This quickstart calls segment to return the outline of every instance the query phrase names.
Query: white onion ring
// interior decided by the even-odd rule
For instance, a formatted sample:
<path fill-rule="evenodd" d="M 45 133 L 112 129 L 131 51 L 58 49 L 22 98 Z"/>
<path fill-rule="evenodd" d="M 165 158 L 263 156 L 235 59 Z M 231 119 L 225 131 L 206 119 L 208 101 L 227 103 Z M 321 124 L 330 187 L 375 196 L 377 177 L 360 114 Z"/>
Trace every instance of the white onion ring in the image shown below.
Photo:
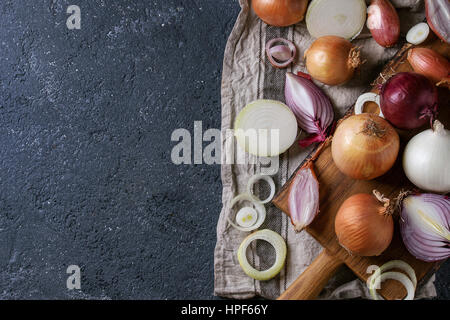
<path fill-rule="evenodd" d="M 262 204 L 266 204 L 272 200 L 275 194 L 275 184 L 273 180 L 270 176 L 261 174 L 256 174 L 251 177 L 248 181 L 247 188 L 247 193 L 256 201 Z M 271 189 L 270 194 L 266 199 L 262 200 L 261 200 L 256 196 L 253 193 L 253 186 L 258 180 L 263 180 L 267 182 L 269 184 L 270 188 Z"/>
<path fill-rule="evenodd" d="M 375 270 L 375 271 L 367 280 L 367 284 L 369 288 L 371 294 L 374 300 L 378 300 L 382 298 L 376 293 L 376 289 L 379 287 L 380 283 L 387 279 L 392 279 L 397 280 L 403 283 L 408 291 L 408 295 L 410 294 L 410 289 L 409 291 L 407 285 L 400 280 L 396 278 L 384 277 L 380 277 L 384 274 L 395 273 L 399 272 L 383 272 L 385 271 L 397 268 L 403 270 L 409 277 L 408 279 L 411 283 L 413 287 L 412 295 L 414 299 L 414 292 L 417 285 L 417 280 L 415 272 L 413 268 L 407 263 L 401 260 L 393 260 L 384 264 L 379 268 Z M 408 300 L 408 296 L 404 300 Z"/>
<path fill-rule="evenodd" d="M 253 226 L 256 223 L 258 215 L 257 211 L 254 208 L 250 207 L 242 207 L 237 213 L 235 219 L 238 225 L 245 228 Z M 250 215 L 254 221 L 250 221 L 250 223 L 246 223 L 246 221 L 240 219 L 241 216 L 247 216 Z"/>
<path fill-rule="evenodd" d="M 405 287 L 407 291 L 407 295 L 404 300 L 413 300 L 414 298 L 415 292 L 415 288 L 410 278 L 404 274 L 399 272 L 386 272 L 379 275 L 373 279 L 373 285 L 370 289 L 371 294 L 374 300 L 380 300 L 381 298 L 376 292 L 375 285 L 384 281 L 388 279 L 391 279 L 396 280 L 402 283 Z"/>
<path fill-rule="evenodd" d="M 355 104 L 355 114 L 360 114 L 364 113 L 363 111 L 363 107 L 366 102 L 373 102 L 377 104 L 379 108 L 379 112 L 378 116 L 384 118 L 384 116 L 381 110 L 380 103 L 380 97 L 378 94 L 371 92 L 366 92 L 368 93 L 361 94 L 358 98 Z"/>
<path fill-rule="evenodd" d="M 285 68 L 291 64 L 294 60 L 295 59 L 297 50 L 295 46 L 292 42 L 282 38 L 276 38 L 272 39 L 266 43 L 266 53 L 269 61 L 272 65 L 273 66 L 277 68 Z M 271 51 L 270 50 L 273 46 L 276 43 L 281 43 L 290 49 L 291 53 L 291 57 L 287 60 L 282 62 L 277 62 L 272 55 Z"/>
<path fill-rule="evenodd" d="M 249 276 L 254 279 L 263 281 L 272 279 L 274 277 L 280 272 L 284 265 L 286 257 L 287 249 L 286 244 L 283 238 L 277 233 L 273 231 L 268 229 L 264 229 L 253 233 L 246 237 L 241 244 L 238 250 L 237 254 L 239 262 L 244 272 Z M 263 240 L 268 242 L 274 247 L 276 255 L 275 263 L 268 269 L 263 271 L 259 271 L 251 266 L 247 259 L 246 253 L 247 249 L 250 243 L 255 240 Z"/>
<path fill-rule="evenodd" d="M 266 211 L 264 205 L 254 200 L 252 196 L 246 193 L 244 193 L 237 196 L 231 200 L 230 205 L 230 210 L 237 202 L 245 200 L 252 202 L 258 214 L 258 217 L 256 223 L 249 227 L 243 227 L 236 225 L 227 215 L 227 219 L 229 223 L 229 224 L 238 230 L 245 232 L 252 231 L 260 227 L 264 221 L 266 217 Z"/>

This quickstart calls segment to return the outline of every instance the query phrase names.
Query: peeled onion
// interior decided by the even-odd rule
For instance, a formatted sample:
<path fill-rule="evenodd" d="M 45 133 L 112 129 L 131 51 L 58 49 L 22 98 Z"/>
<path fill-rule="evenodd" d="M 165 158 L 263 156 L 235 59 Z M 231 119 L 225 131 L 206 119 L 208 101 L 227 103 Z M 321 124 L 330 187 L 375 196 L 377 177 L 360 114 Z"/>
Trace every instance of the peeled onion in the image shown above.
<path fill-rule="evenodd" d="M 252 0 L 252 5 L 253 9 L 258 16 L 266 23 L 273 26 L 283 27 L 292 25 L 297 23 L 303 20 L 307 8 L 308 0 L 282 0 L 284 1 L 276 0 Z"/>
<path fill-rule="evenodd" d="M 340 171 L 354 179 L 370 180 L 380 176 L 387 172 L 394 164 L 399 151 L 399 136 L 393 127 L 385 120 L 379 116 L 366 113 L 351 116 L 343 121 L 336 129 L 332 142 L 332 156 L 335 163 Z"/>
<path fill-rule="evenodd" d="M 374 190 L 374 195 L 366 194 L 356 194 L 345 200 L 339 209 L 335 219 L 335 231 L 340 244 L 352 254 L 360 256 L 375 256 L 379 255 L 386 250 L 392 240 L 394 228 L 392 216 L 393 207 L 390 201 Z"/>
<path fill-rule="evenodd" d="M 337 85 L 345 83 L 352 78 L 355 70 L 361 63 L 359 50 L 349 41 L 343 38 L 336 36 L 325 36 L 319 38 L 313 42 L 309 49 L 305 53 L 306 63 L 306 67 L 310 75 L 315 79 L 329 85 Z"/>

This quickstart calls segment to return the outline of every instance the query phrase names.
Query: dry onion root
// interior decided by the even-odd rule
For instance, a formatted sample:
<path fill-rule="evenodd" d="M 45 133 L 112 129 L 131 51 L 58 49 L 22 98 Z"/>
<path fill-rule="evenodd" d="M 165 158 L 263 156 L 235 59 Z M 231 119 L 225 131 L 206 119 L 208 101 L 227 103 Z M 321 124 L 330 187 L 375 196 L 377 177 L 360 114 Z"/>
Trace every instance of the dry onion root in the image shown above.
<path fill-rule="evenodd" d="M 254 279 L 263 281 L 272 279 L 280 272 L 284 265 L 286 259 L 287 249 L 285 241 L 280 235 L 273 231 L 268 229 L 264 229 L 251 234 L 244 239 L 239 248 L 237 254 L 239 263 L 244 272 L 249 276 Z M 274 247 L 276 256 L 275 262 L 269 269 L 262 271 L 257 270 L 251 266 L 247 259 L 246 252 L 249 245 L 255 240 L 262 240 L 266 241 Z"/>
<path fill-rule="evenodd" d="M 384 280 L 391 279 L 396 280 L 402 283 L 405 287 L 407 291 L 407 295 L 404 300 L 410 300 L 414 299 L 414 293 L 417 286 L 417 280 L 416 275 L 414 269 L 410 265 L 403 261 L 399 260 L 393 260 L 386 263 L 376 270 L 367 280 L 367 285 L 370 291 L 371 296 L 375 300 L 380 300 L 381 298 L 376 291 Z M 392 269 L 400 269 L 406 273 L 407 275 L 397 272 L 384 272 Z"/>
<path fill-rule="evenodd" d="M 295 60 L 297 50 L 295 46 L 292 42 L 282 38 L 276 38 L 267 42 L 266 47 L 266 53 L 269 61 L 274 67 L 282 69 L 287 67 Z"/>

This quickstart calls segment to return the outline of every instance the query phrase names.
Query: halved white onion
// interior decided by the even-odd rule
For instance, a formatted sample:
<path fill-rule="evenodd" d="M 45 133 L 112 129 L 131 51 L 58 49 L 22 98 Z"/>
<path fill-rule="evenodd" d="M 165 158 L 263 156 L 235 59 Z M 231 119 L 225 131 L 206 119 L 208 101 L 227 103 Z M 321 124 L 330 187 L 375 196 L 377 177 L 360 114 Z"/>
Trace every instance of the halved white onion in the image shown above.
<path fill-rule="evenodd" d="M 430 29 L 427 23 L 423 22 L 421 22 L 412 27 L 408 32 L 406 36 L 406 40 L 410 43 L 416 45 L 423 43 L 428 37 L 430 32 Z"/>
<path fill-rule="evenodd" d="M 237 254 L 239 263 L 245 273 L 249 276 L 254 279 L 263 281 L 272 279 L 280 272 L 284 265 L 286 257 L 287 251 L 286 243 L 282 237 L 277 233 L 273 231 L 268 229 L 264 229 L 253 233 L 246 237 L 241 244 L 238 250 Z M 247 259 L 246 253 L 248 246 L 255 240 L 263 240 L 268 242 L 274 247 L 276 256 L 275 262 L 269 269 L 262 271 L 257 270 L 251 266 Z"/>
<path fill-rule="evenodd" d="M 263 204 L 270 202 L 273 198 L 275 194 L 275 184 L 272 178 L 268 175 L 256 174 L 251 177 L 248 182 L 247 187 L 247 193 L 251 195 L 254 199 L 254 200 L 259 202 Z M 270 194 L 266 199 L 262 200 L 253 194 L 253 186 L 258 180 L 263 180 L 267 182 L 269 184 L 270 190 Z"/>
<path fill-rule="evenodd" d="M 235 131 L 235 136 L 240 147 L 249 153 L 257 156 L 266 157 L 276 156 L 286 151 L 295 141 L 297 134 L 297 122 L 294 114 L 284 103 L 274 100 L 261 99 L 252 102 L 243 108 L 237 116 L 234 127 Z"/>
<path fill-rule="evenodd" d="M 306 23 L 309 33 L 316 38 L 329 35 L 339 36 L 349 40 L 356 38 L 360 33 L 364 26 L 366 19 L 366 13 L 367 7 L 364 0 L 313 0 L 309 5 L 306 17 Z"/>
<path fill-rule="evenodd" d="M 248 201 L 252 203 L 255 207 L 257 214 L 257 218 L 255 223 L 250 226 L 246 227 L 240 226 L 235 223 L 231 220 L 229 216 L 227 216 L 227 221 L 228 219 L 229 224 L 238 230 L 245 232 L 252 231 L 260 227 L 264 221 L 266 217 L 266 211 L 264 205 L 254 200 L 252 196 L 246 193 L 243 193 L 233 198 L 230 203 L 229 208 L 230 209 L 234 207 L 234 205 L 241 201 Z"/>
<path fill-rule="evenodd" d="M 254 208 L 250 207 L 244 207 L 240 209 L 236 215 L 236 219 L 235 219 L 238 225 L 245 228 L 251 227 L 257 222 L 258 214 L 256 210 Z"/>

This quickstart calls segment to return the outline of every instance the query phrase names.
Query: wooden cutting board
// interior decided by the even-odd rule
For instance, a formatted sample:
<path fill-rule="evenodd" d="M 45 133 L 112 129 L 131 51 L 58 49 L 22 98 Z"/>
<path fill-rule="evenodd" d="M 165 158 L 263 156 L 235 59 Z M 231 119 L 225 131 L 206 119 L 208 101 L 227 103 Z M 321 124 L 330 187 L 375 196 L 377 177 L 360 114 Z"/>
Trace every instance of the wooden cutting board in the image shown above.
<path fill-rule="evenodd" d="M 320 212 L 311 225 L 305 229 L 325 248 L 315 260 L 278 299 L 314 299 L 338 269 L 345 264 L 362 280 L 366 282 L 371 273 L 366 272 L 371 265 L 379 266 L 391 260 L 396 259 L 404 260 L 414 268 L 419 282 L 438 269 L 440 263 L 428 263 L 416 259 L 407 251 L 401 240 L 398 223 L 396 221 L 393 241 L 387 250 L 378 257 L 360 257 L 351 255 L 339 245 L 334 228 L 335 216 L 342 202 L 352 195 L 359 193 L 371 193 L 375 189 L 392 199 L 396 197 L 402 189 L 410 189 L 415 188 L 407 179 L 402 169 L 401 162 L 404 147 L 411 137 L 427 127 L 412 132 L 398 131 L 401 138 L 401 149 L 396 163 L 392 169 L 383 176 L 371 181 L 354 180 L 341 173 L 335 165 L 332 159 L 330 144 L 324 145 L 322 151 L 315 162 L 315 171 L 320 184 Z M 404 71 L 413 71 L 406 59 L 409 45 L 405 45 L 384 69 L 382 73 L 385 78 L 394 73 Z M 406 291 L 401 284 L 393 280 L 386 280 L 379 291 L 382 297 L 389 300 L 402 299 L 406 296 Z M 438 118 L 446 127 L 450 129 L 449 90 L 445 88 L 439 88 L 440 113 Z M 290 186 L 296 173 L 295 173 L 282 188 L 272 202 L 285 213 L 289 213 L 288 200 Z M 426 47 L 431 47 L 448 58 L 450 58 L 450 46 L 438 40 L 432 40 Z M 373 84 L 382 83 L 383 79 L 380 75 Z M 373 86 L 372 92 L 378 92 L 376 85 Z"/>

